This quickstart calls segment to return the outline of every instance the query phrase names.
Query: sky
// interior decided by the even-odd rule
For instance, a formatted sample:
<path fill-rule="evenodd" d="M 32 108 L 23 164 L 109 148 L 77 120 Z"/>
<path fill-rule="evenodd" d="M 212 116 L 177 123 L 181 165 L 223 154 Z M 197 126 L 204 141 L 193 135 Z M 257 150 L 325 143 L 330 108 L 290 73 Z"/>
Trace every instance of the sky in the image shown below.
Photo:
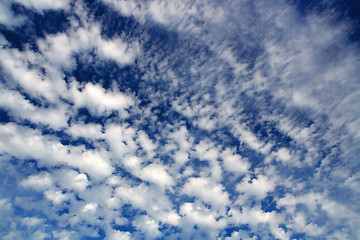
<path fill-rule="evenodd" d="M 254 239 L 360 239 L 360 4 L 356 1 L 232 0 L 1 0 L 0 5 L 0 239 L 121 239 Z"/>

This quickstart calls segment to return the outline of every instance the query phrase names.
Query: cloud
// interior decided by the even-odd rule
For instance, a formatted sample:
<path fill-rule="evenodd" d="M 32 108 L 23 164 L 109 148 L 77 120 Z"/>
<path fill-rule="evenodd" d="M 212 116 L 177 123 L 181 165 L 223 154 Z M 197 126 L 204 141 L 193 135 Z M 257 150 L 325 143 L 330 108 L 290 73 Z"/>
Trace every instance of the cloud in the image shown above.
<path fill-rule="evenodd" d="M 0 111 L 0 217 L 0 239 L 75 239 L 88 238 L 115 239 L 216 239 L 305 238 L 354 239 L 358 236 L 359 192 L 358 156 L 359 146 L 358 95 L 359 55 L 356 23 L 345 14 L 346 4 L 335 7 L 331 1 L 315 1 L 312 6 L 273 1 L 230 1 L 224 4 L 218 1 L 141 1 L 37 1 L 5 1 L 0 4 Z M 52 19 L 51 31 L 38 19 Z M 58 14 L 65 17 L 67 24 L 61 26 Z"/>
<path fill-rule="evenodd" d="M 197 234 L 195 233 L 193 225 L 200 229 L 200 236 L 205 237 L 214 237 L 218 235 L 218 230 L 224 228 L 227 224 L 225 219 L 219 217 L 217 212 L 208 208 L 203 204 L 197 202 L 193 203 L 185 203 L 180 206 L 180 213 L 183 217 L 182 221 L 183 221 L 184 230 L 183 232 L 184 236 L 192 236 Z"/>
<path fill-rule="evenodd" d="M 17 91 L 12 90 L 8 90 L 4 88 L 0 88 L 1 99 L 1 107 L 7 110 L 9 114 L 15 117 L 16 119 L 29 120 L 34 123 L 40 123 L 51 127 L 55 129 L 59 129 L 65 127 L 67 124 L 67 111 L 66 107 L 61 105 L 53 107 L 37 107 L 30 103 L 30 101 L 25 99 L 26 98 Z"/>
<path fill-rule="evenodd" d="M 127 107 L 129 107 L 133 104 L 133 100 L 129 97 L 121 93 L 111 92 L 105 92 L 104 88 L 98 85 L 94 85 L 88 82 L 85 86 L 83 90 L 79 91 L 77 85 L 72 85 L 70 90 L 71 94 L 70 98 L 74 101 L 75 105 L 79 108 L 83 107 L 87 107 L 93 114 L 97 115 L 106 113 L 110 113 L 112 111 L 120 111 Z"/>
<path fill-rule="evenodd" d="M 275 187 L 275 179 L 273 178 L 269 178 L 268 176 L 264 175 L 257 175 L 256 178 L 250 179 L 249 176 L 246 177 L 238 184 L 236 186 L 237 191 L 244 194 L 248 196 L 254 196 L 258 199 L 262 199 L 266 197 L 267 193 L 273 191 Z"/>
<path fill-rule="evenodd" d="M 230 149 L 227 149 L 221 153 L 221 157 L 222 157 L 224 163 L 224 167 L 227 171 L 241 174 L 247 172 L 249 168 L 250 167 L 248 162 L 245 160 L 239 155 L 233 153 Z"/>
<path fill-rule="evenodd" d="M 27 64 L 27 59 L 35 58 L 35 61 L 38 56 L 36 53 L 29 52 L 28 56 L 24 55 L 19 51 L 15 49 L 3 49 L 1 54 L 5 57 L 0 61 L 2 66 L 5 70 L 6 73 L 10 74 L 10 79 L 7 79 L 8 84 L 13 85 L 15 80 L 15 86 L 20 85 L 22 89 L 32 96 L 38 98 L 44 98 L 48 101 L 53 103 L 57 100 L 58 92 L 61 92 L 65 90 L 65 83 L 58 79 L 53 79 L 52 81 L 48 81 L 51 79 L 43 79 L 46 77 L 37 69 L 28 69 Z"/>
<path fill-rule="evenodd" d="M 223 187 L 219 184 L 215 184 L 211 182 L 210 181 L 209 179 L 201 178 L 190 178 L 181 191 L 184 194 L 186 194 L 190 196 L 195 196 L 202 200 L 203 201 L 208 203 L 212 205 L 215 209 L 219 209 L 221 212 L 221 209 L 230 203 L 228 197 L 228 193 L 223 191 Z"/>
<path fill-rule="evenodd" d="M 19 0 L 17 0 L 15 1 L 25 6 L 26 7 L 34 8 L 38 10 L 58 9 L 64 9 L 69 7 L 69 5 L 70 1 L 68 0 L 63 1 L 59 0 L 52 1 L 46 0 L 41 0 L 37 1 L 33 0 L 27 1 Z"/>
<path fill-rule="evenodd" d="M 45 220 L 33 217 L 26 217 L 24 218 L 23 218 L 21 222 L 22 222 L 22 224 L 28 227 L 33 227 L 38 225 L 42 223 Z"/>
<path fill-rule="evenodd" d="M 50 175 L 46 172 L 42 173 L 41 173 L 38 175 L 29 176 L 28 178 L 24 180 L 20 183 L 21 185 L 22 186 L 26 188 L 32 188 L 38 191 L 42 191 L 47 189 L 51 187 L 52 185 L 52 180 Z"/>
<path fill-rule="evenodd" d="M 98 207 L 96 203 L 88 203 L 84 205 L 82 209 L 82 212 L 89 212 L 91 213 L 96 211 L 97 207 Z"/>
<path fill-rule="evenodd" d="M 82 173 L 80 173 L 71 169 L 61 169 L 53 172 L 53 177 L 54 175 L 57 179 L 58 184 L 60 184 L 64 189 L 73 190 L 79 192 L 83 191 L 88 187 L 90 183 L 88 178 L 86 174 Z"/>
<path fill-rule="evenodd" d="M 68 197 L 65 193 L 64 195 L 61 191 L 47 191 L 44 193 L 46 198 L 51 201 L 54 205 L 57 205 L 63 202 L 68 199 Z"/>
<path fill-rule="evenodd" d="M 163 166 L 154 164 L 150 164 L 142 169 L 141 172 L 140 176 L 143 180 L 152 182 L 158 185 L 163 188 L 166 186 L 170 187 L 174 184 L 172 178 L 167 172 Z"/>
<path fill-rule="evenodd" d="M 25 17 L 21 16 L 14 16 L 10 8 L 11 7 L 11 3 L 8 1 L 2 1 L 4 2 L 0 3 L 0 23 L 5 25 L 11 28 L 15 26 L 21 25 L 26 19 Z"/>
<path fill-rule="evenodd" d="M 127 42 L 120 37 L 118 37 L 111 39 L 104 39 L 101 34 L 100 26 L 85 16 L 80 16 L 80 20 L 71 20 L 72 28 L 65 33 L 60 33 L 49 35 L 47 35 L 45 39 L 42 39 L 37 42 L 42 53 L 50 62 L 52 66 L 61 66 L 70 69 L 74 68 L 76 64 L 74 57 L 74 55 L 95 49 L 97 54 L 96 56 L 102 59 L 107 59 L 115 61 L 121 66 L 132 64 L 137 56 L 141 52 L 137 42 L 131 43 Z M 77 5 L 78 11 L 82 14 L 81 6 Z M 79 21 L 86 26 L 79 27 Z"/>
<path fill-rule="evenodd" d="M 158 228 L 159 228 L 159 224 L 148 216 L 142 216 L 137 219 L 134 222 L 135 227 L 142 230 L 143 231 L 145 235 L 145 239 L 153 239 L 161 236 L 162 235 Z"/>
<path fill-rule="evenodd" d="M 98 124 L 88 123 L 90 124 L 74 124 L 70 127 L 65 130 L 71 135 L 76 138 L 81 137 L 92 139 L 97 139 L 102 138 L 103 135 L 102 130 L 102 126 Z"/>
<path fill-rule="evenodd" d="M 119 239 L 124 240 L 130 240 L 131 238 L 131 234 L 128 232 L 124 232 L 116 230 L 113 230 L 106 239 L 113 240 Z"/>
<path fill-rule="evenodd" d="M 90 176 L 100 180 L 105 177 L 110 175 L 112 172 L 112 168 L 105 156 L 106 152 L 101 152 L 89 150 L 87 151 L 80 147 L 68 147 L 62 144 L 53 136 L 43 136 L 39 131 L 9 123 L 9 124 L 0 126 L 0 135 L 2 139 L 7 139 L 6 143 L 1 144 L 2 150 L 4 152 L 20 159 L 34 158 L 39 160 L 39 164 L 43 166 L 58 166 L 63 164 L 79 168 L 90 175 Z"/>
<path fill-rule="evenodd" d="M 98 47 L 99 55 L 109 59 L 113 60 L 122 65 L 128 64 L 133 62 L 137 55 L 139 51 L 139 47 L 134 44 L 132 45 L 134 46 L 129 46 L 125 43 L 120 40 L 121 39 L 116 39 L 112 41 L 104 40 L 100 39 L 98 45 Z"/>

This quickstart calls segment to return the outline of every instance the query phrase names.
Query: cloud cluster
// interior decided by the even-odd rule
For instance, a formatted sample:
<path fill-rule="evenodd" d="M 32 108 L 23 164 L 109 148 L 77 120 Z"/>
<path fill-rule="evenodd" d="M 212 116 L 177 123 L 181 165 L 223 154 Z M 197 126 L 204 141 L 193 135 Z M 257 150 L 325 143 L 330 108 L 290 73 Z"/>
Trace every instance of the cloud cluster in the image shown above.
<path fill-rule="evenodd" d="M 115 1 L 111 0 L 85 1 L 6 1 L 0 3 L 0 199 L 0 235 L 2 239 L 307 239 L 356 239 L 360 237 L 359 220 L 360 181 L 358 155 L 360 146 L 359 57 L 358 42 L 349 37 L 356 24 L 336 11 L 329 1 L 320 1 L 302 11 L 299 5 L 276 1 L 231 1 L 226 4 L 215 1 Z M 53 22 L 66 27 L 48 31 Z M 39 21 L 52 18 L 54 22 Z"/>

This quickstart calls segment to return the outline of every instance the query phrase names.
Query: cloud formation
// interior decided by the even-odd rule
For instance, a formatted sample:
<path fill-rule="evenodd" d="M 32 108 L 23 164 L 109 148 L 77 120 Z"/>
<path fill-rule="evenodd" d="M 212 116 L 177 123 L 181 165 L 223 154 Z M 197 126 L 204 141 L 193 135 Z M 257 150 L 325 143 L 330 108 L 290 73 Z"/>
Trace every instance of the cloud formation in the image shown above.
<path fill-rule="evenodd" d="M 306 239 L 356 239 L 360 237 L 359 220 L 360 181 L 359 168 L 360 124 L 359 41 L 356 37 L 359 27 L 356 18 L 346 13 L 353 6 L 335 1 L 319 1 L 301 4 L 275 1 L 231 1 L 226 4 L 213 0 L 201 1 L 117 1 L 109 0 L 85 1 L 6 1 L 0 3 L 0 219 L 0 235 L 2 239 Z"/>

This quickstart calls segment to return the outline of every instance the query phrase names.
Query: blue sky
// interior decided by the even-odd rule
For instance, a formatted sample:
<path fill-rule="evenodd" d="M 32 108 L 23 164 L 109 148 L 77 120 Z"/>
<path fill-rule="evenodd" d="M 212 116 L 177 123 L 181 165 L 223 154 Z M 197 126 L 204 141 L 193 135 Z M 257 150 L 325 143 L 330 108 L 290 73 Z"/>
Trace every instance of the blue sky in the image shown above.
<path fill-rule="evenodd" d="M 263 0 L 253 1 L 133 0 L 3 0 L 0 4 L 0 239 L 287 239 L 360 239 L 359 203 L 360 199 L 360 55 L 359 4 L 355 1 L 283 1 Z"/>

